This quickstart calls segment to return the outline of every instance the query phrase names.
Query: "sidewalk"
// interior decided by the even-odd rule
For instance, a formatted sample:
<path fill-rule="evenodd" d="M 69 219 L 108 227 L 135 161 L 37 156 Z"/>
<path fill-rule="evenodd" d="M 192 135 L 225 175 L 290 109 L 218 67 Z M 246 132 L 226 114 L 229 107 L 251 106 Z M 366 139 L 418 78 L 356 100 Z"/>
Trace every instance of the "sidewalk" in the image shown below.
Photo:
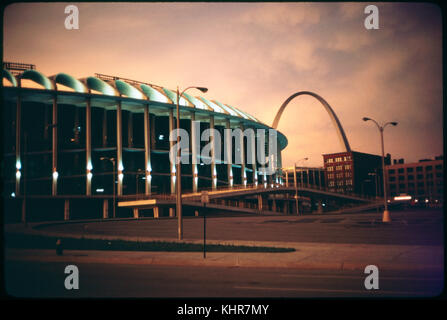
<path fill-rule="evenodd" d="M 215 244 L 295 248 L 296 252 L 279 253 L 207 252 L 205 259 L 202 252 L 160 252 L 114 251 L 93 251 L 65 250 L 63 256 L 57 256 L 54 250 L 10 249 L 5 249 L 5 260 L 87 263 L 110 263 L 133 264 L 166 265 L 178 266 L 182 265 L 199 266 L 287 268 L 306 269 L 353 270 L 364 270 L 365 266 L 372 264 L 378 266 L 379 269 L 409 271 L 442 271 L 444 267 L 444 250 L 443 246 L 396 245 L 342 244 L 302 242 L 272 242 L 250 241 L 229 241 L 207 240 L 207 244 Z M 180 241 L 176 239 L 137 237 L 122 236 L 88 235 L 47 233 L 29 228 L 20 230 L 27 233 L 66 237 L 114 240 L 179 242 L 186 243 L 204 243 L 200 240 L 186 240 Z"/>

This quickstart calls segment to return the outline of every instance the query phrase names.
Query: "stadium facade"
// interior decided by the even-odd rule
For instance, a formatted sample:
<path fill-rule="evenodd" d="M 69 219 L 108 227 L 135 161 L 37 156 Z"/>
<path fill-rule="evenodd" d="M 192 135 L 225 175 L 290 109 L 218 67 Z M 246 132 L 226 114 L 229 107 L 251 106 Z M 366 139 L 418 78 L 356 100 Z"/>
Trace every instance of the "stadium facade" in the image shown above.
<path fill-rule="evenodd" d="M 84 211 L 98 212 L 101 217 L 101 206 L 105 206 L 114 193 L 119 198 L 175 193 L 175 166 L 169 160 L 169 150 L 176 143 L 169 140 L 169 133 L 175 128 L 177 95 L 175 91 L 152 84 L 99 74 L 79 80 L 63 72 L 48 77 L 33 68 L 15 74 L 3 68 L 3 198 L 11 216 L 22 210 L 21 205 L 25 196 L 29 199 L 27 211 L 35 211 L 34 216 L 46 210 L 58 218 L 62 201 L 76 198 L 78 217 L 88 216 Z M 233 158 L 236 153 L 241 153 L 243 161 L 239 165 L 212 158 L 210 164 L 181 164 L 181 184 L 183 192 L 194 192 L 226 186 L 246 185 L 277 182 L 278 177 L 261 175 L 256 164 L 247 164 L 247 141 L 242 138 L 240 149 L 233 143 Z M 180 127 L 190 133 L 191 141 L 204 130 L 214 128 L 224 136 L 224 129 L 267 129 L 272 128 L 254 117 L 239 109 L 208 97 L 184 93 L 180 98 Z M 277 167 L 281 168 L 281 152 L 287 145 L 287 138 L 276 130 L 278 151 Z M 191 132 L 192 121 L 200 121 L 200 132 Z M 202 147 L 209 142 L 201 141 Z"/>

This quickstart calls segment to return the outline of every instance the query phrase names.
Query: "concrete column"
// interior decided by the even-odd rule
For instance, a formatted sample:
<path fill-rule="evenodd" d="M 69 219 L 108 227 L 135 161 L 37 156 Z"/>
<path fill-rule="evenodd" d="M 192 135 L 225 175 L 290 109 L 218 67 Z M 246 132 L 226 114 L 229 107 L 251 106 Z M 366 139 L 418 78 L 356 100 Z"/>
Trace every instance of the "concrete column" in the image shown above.
<path fill-rule="evenodd" d="M 137 208 L 133 208 L 133 217 L 136 219 L 140 218 L 139 217 L 139 209 Z"/>
<path fill-rule="evenodd" d="M 289 187 L 288 176 L 288 171 L 286 171 L 286 187 Z"/>
<path fill-rule="evenodd" d="M 256 186 L 258 185 L 258 176 L 256 158 L 256 131 L 254 130 L 253 129 L 254 133 L 250 138 L 251 150 L 250 149 L 252 163 L 251 164 L 253 172 L 252 173 L 252 177 L 253 185 Z"/>
<path fill-rule="evenodd" d="M 103 219 L 107 219 L 109 216 L 109 201 L 108 199 L 104 199 L 103 202 Z"/>
<path fill-rule="evenodd" d="M 149 106 L 145 104 L 144 111 L 144 135 L 145 157 L 145 195 L 150 195 L 151 193 L 151 170 L 152 172 L 151 163 L 151 140 L 150 119 Z"/>
<path fill-rule="evenodd" d="M 258 209 L 259 211 L 268 210 L 268 202 L 266 198 L 259 194 L 258 196 L 257 194 L 258 205 Z"/>
<path fill-rule="evenodd" d="M 170 178 L 171 194 L 175 194 L 176 192 L 176 180 L 175 182 L 176 177 L 176 173 L 175 164 L 170 161 Z M 174 130 L 175 126 L 174 127 L 174 122 L 173 109 L 169 109 L 169 134 Z M 170 141 L 170 150 L 171 148 L 171 151 L 175 144 L 175 141 Z"/>
<path fill-rule="evenodd" d="M 70 203 L 69 199 L 65 199 L 64 204 L 64 220 L 66 221 L 70 220 Z"/>
<path fill-rule="evenodd" d="M 244 208 L 245 207 L 245 203 L 243 199 L 239 199 L 238 202 L 238 207 L 240 208 Z"/>
<path fill-rule="evenodd" d="M 58 133 L 57 120 L 58 112 L 57 114 L 58 109 L 57 104 L 57 95 L 55 95 L 53 99 L 52 123 L 53 124 L 52 129 L 52 170 L 53 174 L 52 179 L 52 194 L 53 196 L 57 195 L 57 180 L 58 176 L 57 167 L 57 154 L 58 150 L 57 146 L 58 142 Z"/>
<path fill-rule="evenodd" d="M 117 195 L 120 196 L 123 194 L 123 173 L 122 148 L 122 113 L 121 100 L 119 100 L 118 103 L 116 113 L 116 134 L 117 134 L 116 138 L 116 142 L 117 154 L 116 156 L 118 184 L 117 187 Z"/>
<path fill-rule="evenodd" d="M 91 172 L 93 168 L 92 166 L 91 151 L 91 103 L 90 98 L 87 99 L 86 108 L 86 162 L 86 178 L 87 176 L 86 183 L 86 195 L 91 195 L 91 188 L 92 174 Z"/>
<path fill-rule="evenodd" d="M 244 131 L 244 126 L 241 122 L 240 127 L 240 128 L 242 132 L 240 139 L 240 143 L 241 149 L 240 151 L 241 155 L 241 180 L 243 185 L 246 186 L 247 181 L 245 167 L 245 147 L 243 131 Z"/>
<path fill-rule="evenodd" d="M 176 215 L 175 208 L 171 207 L 169 209 L 169 216 L 171 217 L 175 217 Z"/>
<path fill-rule="evenodd" d="M 196 209 L 194 212 L 196 217 L 199 216 L 199 211 Z"/>
<path fill-rule="evenodd" d="M 306 172 L 307 180 L 307 187 L 310 187 L 309 170 L 307 168 Z"/>
<path fill-rule="evenodd" d="M 315 174 L 315 170 L 314 168 L 312 175 L 313 173 L 313 187 L 316 188 L 316 183 L 315 176 L 316 178 Z"/>
<path fill-rule="evenodd" d="M 302 168 L 300 172 L 301 174 L 301 187 L 305 186 L 304 185 L 304 179 L 303 172 L 304 172 Z"/>
<path fill-rule="evenodd" d="M 154 207 L 153 210 L 153 217 L 155 218 L 159 218 L 160 216 L 159 207 Z"/>
<path fill-rule="evenodd" d="M 15 193 L 17 197 L 21 192 L 20 188 L 21 174 L 22 165 L 21 160 L 21 91 L 20 93 L 21 87 L 21 81 L 22 80 L 18 79 L 18 85 L 16 111 L 16 125 L 15 129 L 16 137 L 15 153 L 16 157 L 16 174 Z"/>
<path fill-rule="evenodd" d="M 229 146 L 232 146 L 231 139 L 231 134 L 230 130 L 231 128 L 229 119 L 226 119 L 225 124 L 225 139 L 224 137 L 225 148 L 224 148 L 226 153 L 225 156 L 227 164 L 227 171 L 228 185 L 230 188 L 233 187 L 233 181 L 232 160 L 232 148 Z"/>
<path fill-rule="evenodd" d="M 200 127 L 195 125 L 194 126 L 195 120 L 195 112 L 191 112 L 191 143 L 192 165 L 192 180 L 193 192 L 198 192 L 198 168 L 197 166 L 200 161 L 199 160 L 198 154 L 199 152 L 198 148 L 200 144 Z"/>
<path fill-rule="evenodd" d="M 215 190 L 217 187 L 217 174 L 215 158 L 215 147 L 216 147 L 215 143 L 215 139 L 213 131 L 211 131 L 210 140 L 212 144 L 211 153 L 211 172 L 212 186 L 212 190 Z M 214 117 L 215 116 L 210 116 L 210 130 L 212 130 L 215 128 Z"/>
<path fill-rule="evenodd" d="M 276 212 L 277 210 L 277 205 L 276 200 L 274 197 L 272 200 L 272 211 Z"/>

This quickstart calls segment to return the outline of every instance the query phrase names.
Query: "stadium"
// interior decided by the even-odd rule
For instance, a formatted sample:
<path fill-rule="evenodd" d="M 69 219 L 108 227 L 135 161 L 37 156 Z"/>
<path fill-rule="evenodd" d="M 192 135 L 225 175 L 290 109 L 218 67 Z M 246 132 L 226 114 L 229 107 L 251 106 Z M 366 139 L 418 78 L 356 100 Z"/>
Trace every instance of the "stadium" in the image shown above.
<path fill-rule="evenodd" d="M 15 63 L 3 63 L 3 198 L 7 220 L 20 220 L 20 212 L 25 212 L 29 220 L 40 220 L 63 219 L 64 203 L 69 199 L 72 218 L 100 218 L 104 208 L 114 195 L 119 199 L 175 194 L 175 167 L 169 160 L 169 151 L 175 142 L 169 141 L 169 133 L 176 128 L 177 92 L 173 90 L 149 83 L 99 74 L 81 79 L 77 79 L 65 73 L 47 76 L 36 70 L 35 66 Z M 241 153 L 243 161 L 239 165 L 212 158 L 210 164 L 181 164 L 181 186 L 183 192 L 197 192 L 228 187 L 259 185 L 281 181 L 280 175 L 267 176 L 260 173 L 256 164 L 247 164 L 246 137 L 239 148 L 233 146 L 233 155 Z M 191 89 L 181 95 L 179 102 L 180 126 L 191 134 L 191 141 L 196 133 L 199 137 L 204 130 L 214 128 L 224 136 L 224 129 L 273 129 L 251 115 L 226 103 L 215 100 L 206 95 L 194 96 L 200 91 Z M 277 167 L 281 169 L 281 152 L 287 145 L 287 138 L 280 132 L 276 130 L 278 151 Z M 200 132 L 191 132 L 192 121 L 200 121 Z M 117 216 L 130 216 L 131 212 L 122 209 Z"/>

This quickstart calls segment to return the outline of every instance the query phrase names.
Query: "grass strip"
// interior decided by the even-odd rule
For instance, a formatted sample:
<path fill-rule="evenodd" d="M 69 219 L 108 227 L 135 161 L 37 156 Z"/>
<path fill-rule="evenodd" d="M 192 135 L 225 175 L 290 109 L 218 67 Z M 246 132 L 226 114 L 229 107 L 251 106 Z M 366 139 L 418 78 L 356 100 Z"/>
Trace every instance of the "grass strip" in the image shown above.
<path fill-rule="evenodd" d="M 158 241 L 142 242 L 119 240 L 111 240 L 61 237 L 25 234 L 10 233 L 5 235 L 5 247 L 9 248 L 32 249 L 56 249 L 56 241 L 60 238 L 63 250 L 102 250 L 125 251 L 160 251 L 183 252 L 203 252 L 203 244 L 189 243 L 182 243 Z M 294 248 L 254 246 L 222 245 L 218 244 L 206 244 L 206 252 L 258 252 L 275 253 L 294 252 Z"/>

